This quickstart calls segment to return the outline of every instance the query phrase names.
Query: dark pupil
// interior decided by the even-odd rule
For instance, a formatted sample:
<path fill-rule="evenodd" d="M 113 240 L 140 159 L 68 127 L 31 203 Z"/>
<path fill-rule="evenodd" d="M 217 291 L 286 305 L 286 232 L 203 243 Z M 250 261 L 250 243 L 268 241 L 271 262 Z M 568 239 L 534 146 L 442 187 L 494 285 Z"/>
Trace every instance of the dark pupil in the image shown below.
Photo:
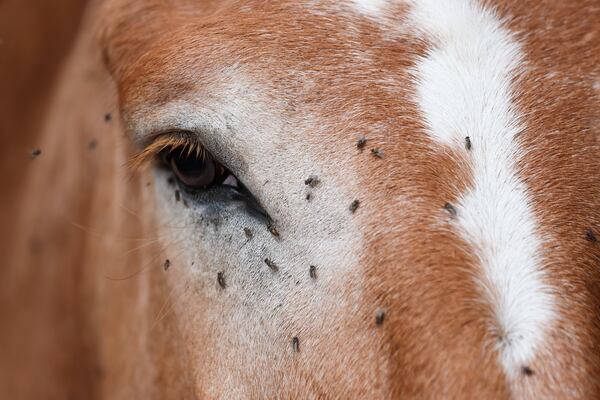
<path fill-rule="evenodd" d="M 174 158 L 179 172 L 184 175 L 191 175 L 200 173 L 205 167 L 205 161 L 201 159 L 191 156 L 188 157 L 180 155 Z"/>
<path fill-rule="evenodd" d="M 195 153 L 189 154 L 184 150 L 178 150 L 170 155 L 170 161 L 173 171 L 181 182 L 185 185 L 194 188 L 204 188 L 212 184 L 215 178 L 216 172 L 215 162 L 207 155 L 203 158 Z"/>

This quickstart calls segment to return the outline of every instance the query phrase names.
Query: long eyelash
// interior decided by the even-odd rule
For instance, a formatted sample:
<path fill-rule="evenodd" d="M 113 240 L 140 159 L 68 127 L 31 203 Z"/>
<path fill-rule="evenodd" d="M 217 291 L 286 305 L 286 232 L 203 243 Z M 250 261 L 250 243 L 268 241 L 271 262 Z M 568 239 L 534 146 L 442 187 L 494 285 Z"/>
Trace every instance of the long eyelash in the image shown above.
<path fill-rule="evenodd" d="M 196 157 L 204 160 L 208 154 L 205 148 L 197 141 L 187 137 L 175 136 L 162 136 L 154 141 L 142 151 L 132 157 L 128 163 L 129 167 L 135 170 L 139 169 L 157 157 L 161 153 L 168 149 L 171 152 L 176 150 L 187 151 L 186 157 L 195 153 Z"/>

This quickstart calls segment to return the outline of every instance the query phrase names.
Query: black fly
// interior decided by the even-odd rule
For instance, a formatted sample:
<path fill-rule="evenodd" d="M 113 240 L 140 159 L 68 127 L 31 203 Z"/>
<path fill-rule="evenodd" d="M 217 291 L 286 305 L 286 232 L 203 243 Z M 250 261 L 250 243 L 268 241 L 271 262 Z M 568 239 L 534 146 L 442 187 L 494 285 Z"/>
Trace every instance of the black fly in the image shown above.
<path fill-rule="evenodd" d="M 226 288 L 226 284 L 224 274 L 223 272 L 218 272 L 217 277 L 217 281 L 219 285 L 222 289 L 224 289 Z"/>
<path fill-rule="evenodd" d="M 384 151 L 381 149 L 379 148 L 375 148 L 371 150 L 371 154 L 376 157 L 382 159 L 384 155 Z"/>
<path fill-rule="evenodd" d="M 30 154 L 32 160 L 33 159 L 34 159 L 41 155 L 42 151 L 39 149 L 33 149 Z"/>
<path fill-rule="evenodd" d="M 277 272 L 279 269 L 277 265 L 271 259 L 267 258 L 265 258 L 264 261 L 267 266 L 269 266 L 269 267 L 273 272 Z"/>
<path fill-rule="evenodd" d="M 295 336 L 292 340 L 292 347 L 294 352 L 298 353 L 300 350 L 300 343 L 299 338 Z"/>
<path fill-rule="evenodd" d="M 457 210 L 453 205 L 449 203 L 445 203 L 444 208 L 447 211 L 453 216 L 455 217 L 457 214 Z"/>
<path fill-rule="evenodd" d="M 276 237 L 278 237 L 280 236 L 279 232 L 273 223 L 273 222 L 270 221 L 267 225 L 267 228 L 272 235 Z"/>
<path fill-rule="evenodd" d="M 309 274 L 310 278 L 315 279 L 317 278 L 316 266 L 315 265 L 311 265 L 309 269 Z"/>
<path fill-rule="evenodd" d="M 312 188 L 314 188 L 319 185 L 320 181 L 317 175 L 311 175 L 304 181 L 305 185 L 306 185 Z"/>
<path fill-rule="evenodd" d="M 360 136 L 357 141 L 356 145 L 357 149 L 362 150 L 363 150 L 367 143 L 367 140 L 365 136 Z"/>
<path fill-rule="evenodd" d="M 598 240 L 596 236 L 592 230 L 593 229 L 588 229 L 585 236 L 587 241 L 594 243 Z"/>

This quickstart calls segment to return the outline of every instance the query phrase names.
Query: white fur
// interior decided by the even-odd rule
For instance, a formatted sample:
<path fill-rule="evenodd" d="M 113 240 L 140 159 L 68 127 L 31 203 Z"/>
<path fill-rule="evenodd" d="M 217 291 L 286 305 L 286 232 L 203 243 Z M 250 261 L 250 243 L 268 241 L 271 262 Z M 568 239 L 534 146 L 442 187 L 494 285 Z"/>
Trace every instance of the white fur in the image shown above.
<path fill-rule="evenodd" d="M 513 93 L 511 82 L 521 65 L 523 59 L 519 45 L 492 12 L 469 0 L 414 0 L 411 17 L 417 29 L 433 43 L 433 49 L 418 63 L 415 73 L 418 80 L 417 97 L 428 127 L 428 132 L 435 141 L 464 152 L 473 167 L 473 185 L 458 201 L 456 226 L 466 241 L 472 245 L 481 266 L 480 284 L 494 311 L 495 321 L 490 328 L 499 339 L 500 360 L 508 376 L 512 377 L 532 360 L 543 343 L 545 333 L 555 316 L 553 295 L 544 282 L 541 248 L 542 243 L 525 184 L 518 175 L 515 165 L 522 155 L 516 135 L 523 129 L 512 103 Z M 469 135 L 473 149 L 465 150 L 465 139 Z"/>
<path fill-rule="evenodd" d="M 352 0 L 355 7 L 361 12 L 365 13 L 369 15 L 376 16 L 380 13 L 382 8 L 384 7 L 387 0 Z"/>
<path fill-rule="evenodd" d="M 201 90 L 159 107 L 141 108 L 130 119 L 130 128 L 137 141 L 144 143 L 151 133 L 182 130 L 196 133 L 208 150 L 225 162 L 261 203 L 275 221 L 281 236 L 278 240 L 267 230 L 264 221 L 258 221 L 231 202 L 225 202 L 217 215 L 209 213 L 207 204 L 190 201 L 187 209 L 175 198 L 165 176 L 157 174 L 160 226 L 174 226 L 170 231 L 163 232 L 165 253 L 179 255 L 172 263 L 185 266 L 183 279 L 202 295 L 202 300 L 183 307 L 178 311 L 190 321 L 202 314 L 197 326 L 193 326 L 194 335 L 219 338 L 205 353 L 214 358 L 210 369 L 202 369 L 204 390 L 210 398 L 248 398 L 246 383 L 250 377 L 263 382 L 262 388 L 268 389 L 277 377 L 256 366 L 275 366 L 280 370 L 286 370 L 295 357 L 290 342 L 294 334 L 300 337 L 303 360 L 318 359 L 316 374 L 336 369 L 335 358 L 323 360 L 321 355 L 342 337 L 350 350 L 343 358 L 351 365 L 368 366 L 359 347 L 368 340 L 361 334 L 340 328 L 361 303 L 363 285 L 358 251 L 362 238 L 358 220 L 360 212 L 353 214 L 347 209 L 358 191 L 358 179 L 350 168 L 340 179 L 334 172 L 340 160 L 312 157 L 316 153 L 304 139 L 309 135 L 325 135 L 334 129 L 317 116 L 301 115 L 306 120 L 298 121 L 286 114 L 284 103 L 263 95 L 269 91 L 238 67 L 205 74 Z M 376 370 L 368 369 L 359 374 L 370 374 L 363 386 L 376 393 L 378 378 Z M 351 372 L 337 376 L 345 386 L 352 386 L 356 375 Z M 312 190 L 303 182 L 314 173 L 322 182 Z M 227 289 L 221 291 L 215 279 L 220 270 L 226 275 Z M 280 271 L 274 274 L 264 261 L 268 257 L 278 265 Z M 310 265 L 317 265 L 318 280 L 311 279 L 308 273 Z M 274 398 L 273 393 L 254 393 L 257 398 Z M 244 226 L 254 231 L 251 241 L 244 235 Z M 211 218 L 219 218 L 219 224 L 211 223 Z M 305 200 L 308 192 L 312 193 L 311 201 Z M 174 278 L 173 286 L 181 282 Z"/>

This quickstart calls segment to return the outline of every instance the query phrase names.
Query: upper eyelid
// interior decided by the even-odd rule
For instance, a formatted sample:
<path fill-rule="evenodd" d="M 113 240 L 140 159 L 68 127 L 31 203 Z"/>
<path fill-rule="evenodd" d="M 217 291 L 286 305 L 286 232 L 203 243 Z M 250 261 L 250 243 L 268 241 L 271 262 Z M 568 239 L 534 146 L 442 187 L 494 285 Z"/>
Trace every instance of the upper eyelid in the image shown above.
<path fill-rule="evenodd" d="M 134 169 L 138 169 L 151 160 L 152 160 L 163 151 L 167 149 L 188 148 L 188 155 L 195 151 L 198 157 L 204 157 L 206 150 L 194 135 L 184 132 L 173 132 L 155 135 L 146 147 L 133 156 L 129 163 L 130 167 Z"/>

